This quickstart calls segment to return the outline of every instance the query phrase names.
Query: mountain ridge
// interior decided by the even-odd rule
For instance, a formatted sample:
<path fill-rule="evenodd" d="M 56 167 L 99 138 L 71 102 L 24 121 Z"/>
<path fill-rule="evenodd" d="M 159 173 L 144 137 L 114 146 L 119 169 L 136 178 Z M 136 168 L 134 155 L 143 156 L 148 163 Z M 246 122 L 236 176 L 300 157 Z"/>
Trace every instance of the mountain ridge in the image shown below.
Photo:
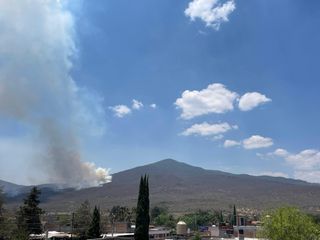
<path fill-rule="evenodd" d="M 278 177 L 260 176 L 253 176 L 245 174 L 234 174 L 216 170 L 209 170 L 199 167 L 192 166 L 188 164 L 171 159 L 166 159 L 160 161 L 126 170 L 113 174 L 113 182 L 101 186 L 78 190 L 68 190 L 52 192 L 43 197 L 43 201 L 42 205 L 46 210 L 61 211 L 72 211 L 83 201 L 88 200 L 93 204 L 106 208 L 110 208 L 115 205 L 123 205 L 131 207 L 135 206 L 137 198 L 139 180 L 141 175 L 148 174 L 150 177 L 150 197 L 152 205 L 162 205 L 167 206 L 170 210 L 179 213 L 199 209 L 227 209 L 229 205 L 236 204 L 240 207 L 262 210 L 268 208 L 283 205 L 295 205 L 312 211 L 319 208 L 319 204 L 316 199 L 320 199 L 320 185 L 297 180 Z M 19 198 L 9 200 L 8 204 L 14 207 L 19 203 Z"/>

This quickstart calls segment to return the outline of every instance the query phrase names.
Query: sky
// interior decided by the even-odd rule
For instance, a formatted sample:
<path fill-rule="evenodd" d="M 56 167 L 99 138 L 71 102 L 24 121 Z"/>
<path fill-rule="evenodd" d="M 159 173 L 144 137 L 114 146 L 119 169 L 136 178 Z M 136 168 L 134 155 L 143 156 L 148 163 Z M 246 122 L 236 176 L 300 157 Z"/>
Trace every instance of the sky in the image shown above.
<path fill-rule="evenodd" d="M 320 58 L 320 2 L 316 0 L 260 0 L 178 0 L 142 0 L 133 2 L 128 0 L 110 0 L 54 1 L 29 0 L 23 4 L 17 0 L 9 7 L 6 1 L 0 0 L 1 9 L 6 9 L 0 15 L 0 55 L 0 179 L 25 184 L 41 183 L 50 181 L 75 183 L 80 179 L 67 177 L 70 171 L 83 172 L 79 177 L 91 179 L 83 184 L 94 185 L 109 179 L 108 174 L 169 158 L 205 168 L 237 173 L 287 177 L 320 183 L 320 112 L 317 107 L 320 102 Z"/>

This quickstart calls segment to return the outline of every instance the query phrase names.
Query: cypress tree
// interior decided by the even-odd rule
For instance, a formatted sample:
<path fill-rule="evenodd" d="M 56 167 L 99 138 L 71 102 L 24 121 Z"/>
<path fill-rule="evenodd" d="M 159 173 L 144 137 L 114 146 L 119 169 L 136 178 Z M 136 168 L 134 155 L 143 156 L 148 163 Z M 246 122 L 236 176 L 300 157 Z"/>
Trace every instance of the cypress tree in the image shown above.
<path fill-rule="evenodd" d="M 233 219 L 232 217 L 232 223 L 234 226 L 237 225 L 237 216 L 236 207 L 234 204 L 233 209 L 233 217 L 232 215 Z"/>
<path fill-rule="evenodd" d="M 149 193 L 148 178 L 146 175 L 143 177 L 141 177 L 140 182 L 138 200 L 136 214 L 136 224 L 134 238 L 136 240 L 149 240 L 149 222 L 150 224 L 149 207 L 150 204 L 149 199 Z"/>
<path fill-rule="evenodd" d="M 101 234 L 100 229 L 100 213 L 97 207 L 95 206 L 92 217 L 92 219 L 88 232 L 88 236 L 92 238 L 96 238 L 100 237 Z"/>
<path fill-rule="evenodd" d="M 219 224 L 222 224 L 224 221 L 223 215 L 222 211 L 220 211 L 219 220 Z"/>

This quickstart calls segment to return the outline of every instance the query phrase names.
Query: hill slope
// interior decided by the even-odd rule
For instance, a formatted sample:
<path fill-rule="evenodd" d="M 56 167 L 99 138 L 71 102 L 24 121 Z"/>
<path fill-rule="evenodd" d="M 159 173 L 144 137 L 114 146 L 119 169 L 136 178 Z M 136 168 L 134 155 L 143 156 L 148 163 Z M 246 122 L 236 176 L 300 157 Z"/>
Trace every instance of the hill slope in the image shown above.
<path fill-rule="evenodd" d="M 150 178 L 150 197 L 152 205 L 165 205 L 175 212 L 183 212 L 196 209 L 222 208 L 226 209 L 232 204 L 242 207 L 258 209 L 263 209 L 277 206 L 285 204 L 296 205 L 310 210 L 318 208 L 320 195 L 320 185 L 307 183 L 307 182 L 290 179 L 261 176 L 238 175 L 195 167 L 174 160 L 169 159 L 117 173 L 113 175 L 113 181 L 100 187 L 84 189 L 76 191 L 70 190 L 56 193 L 46 197 L 43 207 L 47 209 L 72 211 L 81 202 L 87 199 L 93 204 L 97 204 L 104 208 L 109 208 L 115 205 L 120 205 L 135 206 L 137 197 L 139 179 L 142 174 L 149 174 Z"/>

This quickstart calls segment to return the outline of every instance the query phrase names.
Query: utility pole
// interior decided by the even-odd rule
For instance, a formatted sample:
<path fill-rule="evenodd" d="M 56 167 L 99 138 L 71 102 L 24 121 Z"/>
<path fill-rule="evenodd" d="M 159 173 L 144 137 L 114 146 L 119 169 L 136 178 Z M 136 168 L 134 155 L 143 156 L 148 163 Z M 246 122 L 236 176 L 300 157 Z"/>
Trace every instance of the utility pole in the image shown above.
<path fill-rule="evenodd" d="M 73 235 L 74 225 L 74 212 L 72 212 L 71 225 L 71 240 L 73 239 Z"/>
<path fill-rule="evenodd" d="M 114 234 L 114 223 L 115 217 L 114 213 L 111 213 L 111 217 L 112 229 L 112 238 Z"/>

